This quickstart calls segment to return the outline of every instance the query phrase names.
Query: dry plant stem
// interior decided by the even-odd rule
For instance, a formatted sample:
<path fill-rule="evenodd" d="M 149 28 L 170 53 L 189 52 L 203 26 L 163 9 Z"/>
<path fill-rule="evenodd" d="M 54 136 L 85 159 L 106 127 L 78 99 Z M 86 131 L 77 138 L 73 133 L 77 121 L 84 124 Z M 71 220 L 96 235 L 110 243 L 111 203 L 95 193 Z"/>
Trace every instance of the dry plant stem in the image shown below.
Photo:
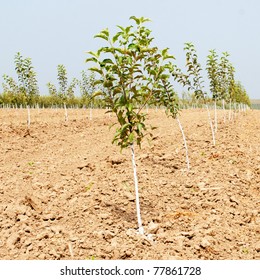
<path fill-rule="evenodd" d="M 140 208 L 139 196 L 138 185 L 138 180 L 136 167 L 135 156 L 134 148 L 134 144 L 131 144 L 130 148 L 131 148 L 132 159 L 132 163 L 134 176 L 135 189 L 136 199 L 136 205 L 137 217 L 139 230 L 139 234 L 144 234 L 144 230 L 142 224 Z"/>
<path fill-rule="evenodd" d="M 213 144 L 215 147 L 216 142 L 215 141 L 215 134 L 211 118 L 209 110 L 208 105 L 206 105 L 208 116 L 211 129 L 212 133 Z"/>
<path fill-rule="evenodd" d="M 188 172 L 190 169 L 190 163 L 188 153 L 188 148 L 187 144 L 186 139 L 183 128 L 182 127 L 181 123 L 178 117 L 176 119 L 177 121 L 182 134 L 183 139 L 186 152 L 186 160 Z"/>
<path fill-rule="evenodd" d="M 27 105 L 27 124 L 28 130 L 30 127 L 31 120 L 30 115 L 30 105 Z"/>
<path fill-rule="evenodd" d="M 66 104 L 64 103 L 65 117 L 65 121 L 68 121 L 68 116 Z"/>

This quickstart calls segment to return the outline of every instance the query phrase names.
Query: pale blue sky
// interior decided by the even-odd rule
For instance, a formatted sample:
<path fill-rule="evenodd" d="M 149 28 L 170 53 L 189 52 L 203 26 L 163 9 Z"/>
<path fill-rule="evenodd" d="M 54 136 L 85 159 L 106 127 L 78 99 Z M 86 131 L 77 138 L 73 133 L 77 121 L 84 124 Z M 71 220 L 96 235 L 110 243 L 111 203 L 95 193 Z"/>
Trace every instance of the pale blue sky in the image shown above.
<path fill-rule="evenodd" d="M 230 59 L 236 69 L 236 78 L 242 82 L 251 98 L 260 98 L 259 82 L 260 72 L 260 0 L 162 0 L 158 1 L 150 0 L 131 0 L 127 1 L 119 0 L 62 0 L 0 0 L 0 84 L 3 80 L 1 75 L 6 74 L 16 77 L 14 70 L 14 56 L 19 50 L 24 57 L 31 57 L 38 77 L 41 93 L 46 95 L 47 91 L 46 83 L 50 81 L 56 83 L 57 74 L 56 69 L 58 64 L 65 64 L 70 78 L 79 77 L 81 71 L 87 69 L 85 62 L 86 57 L 85 50 L 95 50 L 103 44 L 102 40 L 93 39 L 94 35 L 107 26 L 111 31 L 115 31 L 115 25 L 128 25 L 130 15 L 150 17 L 152 21 L 149 25 L 153 32 L 157 45 L 161 48 L 169 47 L 171 52 L 176 58 L 176 63 L 180 66 L 184 65 L 183 43 L 190 41 L 195 44 L 200 60 L 204 66 L 209 49 L 216 49 L 219 54 L 223 51 L 228 51 L 231 55 Z"/>

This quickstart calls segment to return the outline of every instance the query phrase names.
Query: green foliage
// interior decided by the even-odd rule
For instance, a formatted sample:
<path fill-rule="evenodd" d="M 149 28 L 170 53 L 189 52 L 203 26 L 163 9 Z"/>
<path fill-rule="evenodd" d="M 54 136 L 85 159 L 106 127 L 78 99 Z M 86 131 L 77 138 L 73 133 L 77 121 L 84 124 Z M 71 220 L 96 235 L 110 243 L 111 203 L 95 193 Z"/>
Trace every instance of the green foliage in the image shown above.
<path fill-rule="evenodd" d="M 32 105 L 36 101 L 39 96 L 39 91 L 38 84 L 36 76 L 36 72 L 35 72 L 30 58 L 23 58 L 19 51 L 15 56 L 15 68 L 18 78 L 18 83 L 11 77 L 7 75 L 3 75 L 4 83 L 3 82 L 4 96 L 7 97 L 11 97 L 11 102 L 20 103 L 20 102 L 24 103 L 28 105 Z"/>
<path fill-rule="evenodd" d="M 228 59 L 229 55 L 227 52 L 223 52 L 221 58 L 220 57 L 218 76 L 219 74 L 219 98 L 224 100 L 228 100 L 228 96 L 229 80 L 229 71 L 228 71 L 231 64 Z"/>
<path fill-rule="evenodd" d="M 90 72 L 89 76 L 86 71 L 82 71 L 81 74 L 81 80 L 79 81 L 79 85 L 82 98 L 85 105 L 89 105 L 91 101 L 91 99 L 94 93 L 98 90 L 98 86 L 96 83 L 96 79 L 95 74 L 94 72 Z"/>
<path fill-rule="evenodd" d="M 245 89 L 242 85 L 241 82 L 237 81 L 236 81 L 233 88 L 233 100 L 237 103 L 248 104 L 246 105 L 251 106 L 251 103 L 248 95 Z"/>
<path fill-rule="evenodd" d="M 212 94 L 213 99 L 217 99 L 216 100 L 220 99 L 219 88 L 220 88 L 219 81 L 219 75 L 218 60 L 218 56 L 215 50 L 211 50 L 208 52 L 210 52 L 208 56 L 207 57 L 207 65 L 206 69 L 208 73 L 208 76 L 210 84 L 210 90 Z"/>
<path fill-rule="evenodd" d="M 163 77 L 158 85 L 159 90 L 155 92 L 156 103 L 160 106 L 164 106 L 166 110 L 166 114 L 171 117 L 176 118 L 179 112 L 179 100 L 178 96 L 173 87 L 170 81 L 170 75 L 166 75 L 168 76 Z"/>
<path fill-rule="evenodd" d="M 67 86 L 68 84 L 67 71 L 64 65 L 61 64 L 57 66 L 58 75 L 59 91 L 60 95 L 65 99 L 67 94 Z"/>
<path fill-rule="evenodd" d="M 194 44 L 190 42 L 186 43 L 185 44 L 184 50 L 186 53 L 186 62 L 187 74 L 183 73 L 180 69 L 176 67 L 172 73 L 174 79 L 184 87 L 187 87 L 188 91 L 191 92 L 195 99 L 200 99 L 204 100 L 206 96 L 206 95 L 203 89 L 203 82 L 204 84 L 203 78 L 201 72 L 202 70 L 201 65 L 198 61 L 197 53 Z"/>
<path fill-rule="evenodd" d="M 67 104 L 69 99 L 73 99 L 76 86 L 78 83 L 77 79 L 73 78 L 70 84 L 68 86 L 68 82 L 67 71 L 64 65 L 61 64 L 57 66 L 57 68 L 58 76 L 57 76 L 59 87 L 59 89 L 56 88 L 55 85 L 49 82 L 47 85 L 49 92 L 50 96 L 52 96 L 54 101 L 55 101 L 55 104 L 59 104 L 63 103 Z"/>
<path fill-rule="evenodd" d="M 234 92 L 235 84 L 235 80 L 234 76 L 235 70 L 232 64 L 230 62 L 228 65 L 228 71 L 227 75 L 228 87 L 227 92 L 228 92 L 227 96 L 228 94 L 228 100 L 234 101 Z"/>
<path fill-rule="evenodd" d="M 208 56 L 207 65 L 208 76 L 210 81 L 210 88 L 214 99 L 218 100 L 222 99 L 226 101 L 230 100 L 233 102 L 242 103 L 246 104 L 250 106 L 250 101 L 249 97 L 240 82 L 235 81 L 234 75 L 235 69 L 231 62 L 228 60 L 229 55 L 227 52 L 223 52 L 219 60 L 215 50 L 211 50 Z"/>
<path fill-rule="evenodd" d="M 163 104 L 165 95 L 173 95 L 173 91 L 169 84 L 170 72 L 173 68 L 172 59 L 174 57 L 168 54 L 168 49 L 159 51 L 157 47 L 151 45 L 153 38 L 150 30 L 142 24 L 150 20 L 146 18 L 137 18 L 133 16 L 129 18 L 134 21 L 135 26 L 131 25 L 126 27 L 118 26 L 119 30 L 114 36 L 111 36 L 109 30 L 105 29 L 94 37 L 106 40 L 107 46 L 99 48 L 97 52 L 89 51 L 88 53 L 91 57 L 85 61 L 93 63 L 96 65 L 88 70 L 97 73 L 99 77 L 95 83 L 104 86 L 92 96 L 101 96 L 107 106 L 116 114 L 119 126 L 113 140 L 123 149 L 129 146 L 135 142 L 140 146 L 143 138 L 147 129 L 145 124 L 146 114 L 141 112 L 147 104 L 151 102 Z M 171 102 L 174 102 L 172 97 Z"/>

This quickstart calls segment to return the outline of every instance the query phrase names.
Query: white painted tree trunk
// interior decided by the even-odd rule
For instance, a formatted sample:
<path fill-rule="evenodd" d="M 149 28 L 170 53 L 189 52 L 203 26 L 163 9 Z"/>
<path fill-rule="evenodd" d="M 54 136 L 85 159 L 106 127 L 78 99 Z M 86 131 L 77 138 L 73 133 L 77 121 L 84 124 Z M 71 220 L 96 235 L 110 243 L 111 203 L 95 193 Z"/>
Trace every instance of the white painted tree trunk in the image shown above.
<path fill-rule="evenodd" d="M 223 118 L 224 124 L 226 121 L 226 116 L 225 105 L 225 101 L 226 100 L 222 99 L 222 103 L 223 113 L 224 114 Z"/>
<path fill-rule="evenodd" d="M 27 105 L 27 124 L 28 130 L 30 127 L 31 120 L 30 115 L 30 105 Z"/>
<path fill-rule="evenodd" d="M 218 126 L 217 121 L 218 121 L 217 118 L 217 107 L 216 100 L 215 98 L 214 107 L 214 124 L 215 134 L 217 131 Z"/>
<path fill-rule="evenodd" d="M 136 167 L 135 156 L 134 148 L 134 144 L 131 144 L 130 149 L 131 147 L 132 161 L 133 170 L 134 178 L 135 188 L 136 202 L 136 206 L 137 218 L 138 222 L 139 234 L 144 234 L 144 230 L 142 224 L 140 208 L 139 195 L 138 184 L 138 180 Z"/>
<path fill-rule="evenodd" d="M 66 104 L 64 103 L 65 117 L 65 121 L 68 121 L 68 114 Z"/>
<path fill-rule="evenodd" d="M 188 172 L 190 169 L 190 163 L 188 153 L 188 147 L 186 141 L 186 139 L 183 128 L 182 127 L 181 123 L 178 117 L 176 119 L 177 121 L 182 134 L 183 139 L 186 152 L 186 160 Z"/>
<path fill-rule="evenodd" d="M 215 134 L 211 118 L 209 110 L 208 105 L 206 105 L 208 116 L 211 129 L 213 142 L 214 147 L 216 143 L 215 138 Z"/>
<path fill-rule="evenodd" d="M 231 117 L 232 111 L 231 106 L 232 108 L 231 104 L 232 106 L 231 102 L 231 98 L 230 100 L 229 105 L 229 123 L 231 121 Z"/>

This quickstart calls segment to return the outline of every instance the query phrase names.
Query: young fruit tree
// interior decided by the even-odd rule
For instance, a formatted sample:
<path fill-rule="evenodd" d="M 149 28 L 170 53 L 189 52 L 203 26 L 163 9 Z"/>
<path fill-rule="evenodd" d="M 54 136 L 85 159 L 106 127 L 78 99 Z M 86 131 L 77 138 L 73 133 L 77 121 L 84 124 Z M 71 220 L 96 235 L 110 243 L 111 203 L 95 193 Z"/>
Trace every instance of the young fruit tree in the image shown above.
<path fill-rule="evenodd" d="M 185 44 L 184 50 L 186 51 L 186 62 L 187 74 L 182 73 L 180 69 L 176 68 L 175 72 L 172 73 L 175 79 L 176 80 L 185 87 L 187 87 L 189 91 L 193 91 L 194 95 L 197 100 L 202 100 L 206 107 L 208 115 L 209 123 L 211 128 L 213 143 L 214 147 L 215 145 L 215 134 L 209 110 L 208 105 L 206 102 L 206 93 L 205 93 L 203 84 L 204 82 L 201 72 L 202 70 L 201 65 L 198 61 L 197 53 L 194 44 L 190 42 L 186 43 Z"/>
<path fill-rule="evenodd" d="M 166 73 L 161 81 L 160 87 L 161 85 L 161 89 L 155 96 L 155 100 L 157 105 L 165 107 L 166 115 L 170 116 L 174 119 L 176 119 L 182 134 L 186 155 L 187 170 L 189 171 L 190 169 L 190 162 L 188 152 L 188 148 L 186 139 L 184 131 L 181 123 L 179 117 L 178 119 L 179 107 L 179 102 L 178 97 L 175 91 L 174 90 L 170 80 L 171 74 L 174 70 L 172 70 L 176 67 L 172 63 L 168 76 Z"/>
<path fill-rule="evenodd" d="M 225 52 L 223 52 L 221 58 L 220 56 L 219 71 L 219 75 L 220 79 L 219 84 L 219 91 L 220 97 L 222 100 L 222 104 L 223 114 L 224 114 L 223 118 L 224 124 L 226 121 L 225 104 L 228 98 L 228 94 L 229 80 L 228 72 L 230 63 L 228 59 L 229 55 L 229 53 Z"/>
<path fill-rule="evenodd" d="M 61 101 L 63 104 L 65 115 L 65 121 L 69 120 L 68 119 L 67 104 L 69 98 L 73 98 L 74 94 L 74 91 L 77 84 L 77 80 L 74 78 L 70 84 L 68 86 L 68 82 L 67 71 L 64 65 L 61 64 L 57 66 L 58 76 L 59 90 L 56 89 L 55 85 L 49 82 L 47 85 L 49 92 L 51 96 L 56 97 L 56 100 Z"/>
<path fill-rule="evenodd" d="M 220 88 L 221 87 L 220 80 L 220 72 L 218 59 L 218 55 L 215 50 L 211 50 L 208 52 L 210 52 L 208 56 L 207 57 L 207 65 L 206 69 L 208 73 L 209 82 L 210 90 L 212 94 L 212 97 L 214 101 L 214 131 L 216 134 L 217 130 L 217 126 L 218 122 L 217 117 L 217 101 L 221 99 Z"/>
<path fill-rule="evenodd" d="M 81 74 L 81 80 L 79 81 L 78 82 L 82 98 L 83 104 L 88 106 L 90 110 L 89 111 L 89 119 L 92 120 L 92 108 L 93 106 L 92 101 L 92 97 L 93 95 L 98 89 L 97 85 L 95 83 L 96 81 L 95 74 L 94 72 L 90 72 L 89 75 L 86 71 L 82 71 Z"/>
<path fill-rule="evenodd" d="M 30 108 L 39 96 L 39 91 L 38 84 L 36 76 L 36 73 L 33 68 L 31 58 L 23 58 L 19 51 L 15 56 L 15 68 L 18 78 L 18 83 L 16 83 L 14 79 L 6 75 L 3 76 L 4 80 L 7 84 L 3 88 L 9 88 L 9 90 L 14 91 L 15 95 L 22 96 L 25 103 L 27 107 L 27 123 L 28 135 L 29 133 L 30 125 L 31 121 L 30 114 Z"/>
<path fill-rule="evenodd" d="M 135 157 L 135 144 L 141 147 L 142 140 L 147 134 L 151 135 L 151 127 L 149 130 L 145 123 L 146 119 L 145 109 L 147 104 L 157 95 L 164 90 L 161 85 L 172 65 L 166 61 L 170 57 L 167 53 L 167 49 L 159 51 L 157 47 L 152 45 L 153 37 L 151 37 L 151 30 L 143 25 L 150 20 L 144 17 L 138 18 L 133 16 L 129 18 L 135 23 L 126 27 L 118 26 L 119 30 L 114 36 L 111 36 L 109 30 L 105 29 L 94 37 L 103 39 L 106 43 L 106 46 L 102 47 L 95 52 L 91 51 L 87 53 L 92 56 L 85 61 L 94 63 L 96 67 L 92 67 L 88 70 L 99 73 L 96 84 L 102 84 L 104 88 L 97 92 L 94 96 L 101 95 L 106 105 L 117 117 L 117 129 L 113 140 L 121 149 L 130 148 L 132 157 L 132 162 L 134 177 L 136 201 L 136 207 L 138 226 L 140 235 L 144 233 L 142 223 L 139 199 L 138 181 Z"/>
<path fill-rule="evenodd" d="M 228 75 L 227 73 L 228 79 L 227 77 L 228 85 L 228 90 L 229 108 L 229 121 L 231 121 L 231 116 L 232 110 L 231 106 L 232 104 L 232 100 L 233 102 L 235 98 L 234 97 L 235 79 L 234 77 L 235 69 L 231 63 L 229 63 L 228 66 Z"/>

